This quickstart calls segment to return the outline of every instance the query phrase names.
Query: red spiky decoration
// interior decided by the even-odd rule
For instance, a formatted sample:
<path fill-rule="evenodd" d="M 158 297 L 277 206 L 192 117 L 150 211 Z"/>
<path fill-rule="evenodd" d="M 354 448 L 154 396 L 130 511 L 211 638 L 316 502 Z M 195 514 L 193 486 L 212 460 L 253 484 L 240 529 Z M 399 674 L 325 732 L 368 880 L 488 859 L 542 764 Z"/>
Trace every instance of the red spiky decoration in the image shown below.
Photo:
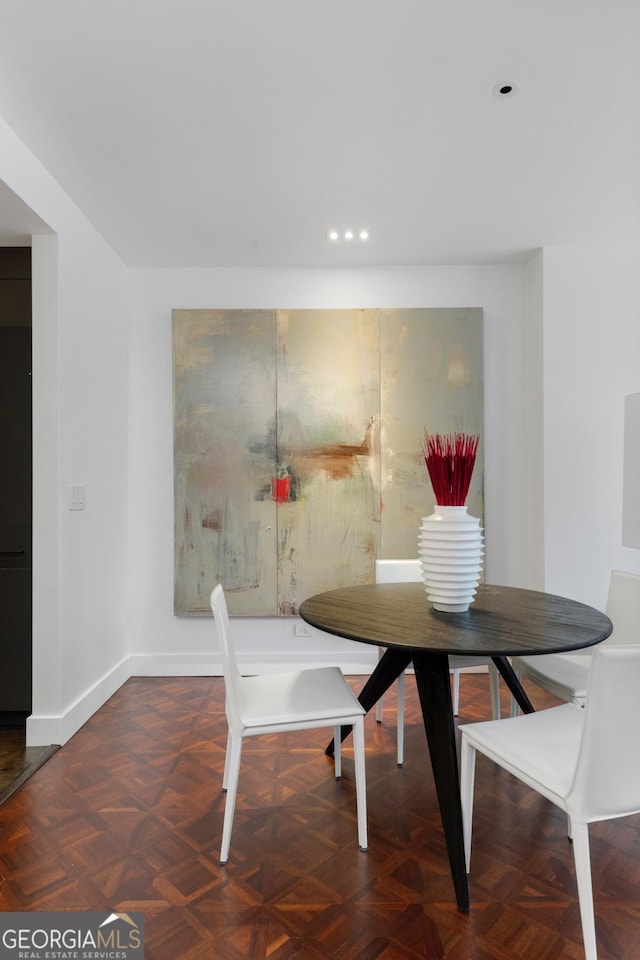
<path fill-rule="evenodd" d="M 422 446 L 425 463 L 429 474 L 437 505 L 460 506 L 464 505 L 469 488 L 476 459 L 479 437 L 463 433 L 439 434 L 430 435 L 425 428 Z"/>

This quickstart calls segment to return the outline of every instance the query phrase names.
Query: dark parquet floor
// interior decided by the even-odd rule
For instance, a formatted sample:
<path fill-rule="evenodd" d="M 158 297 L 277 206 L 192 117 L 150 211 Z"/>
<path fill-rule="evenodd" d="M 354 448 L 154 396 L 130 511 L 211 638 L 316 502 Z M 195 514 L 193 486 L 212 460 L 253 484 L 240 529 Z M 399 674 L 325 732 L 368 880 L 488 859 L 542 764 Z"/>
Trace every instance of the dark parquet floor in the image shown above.
<path fill-rule="evenodd" d="M 57 747 L 27 747 L 25 729 L 24 724 L 13 724 L 5 726 L 0 724 L 0 805 L 6 801 L 55 751 Z"/>
<path fill-rule="evenodd" d="M 366 719 L 370 850 L 364 854 L 357 847 L 351 749 L 345 748 L 343 779 L 336 783 L 324 752 L 326 731 L 245 740 L 230 861 L 222 868 L 218 861 L 224 801 L 221 784 L 226 736 L 223 681 L 219 678 L 135 678 L 126 683 L 95 716 L 0 807 L 0 911 L 142 911 L 145 919 L 146 960 L 479 960 L 583 960 L 572 853 L 562 813 L 480 756 L 478 760 L 470 914 L 459 913 L 455 905 L 414 682 L 408 681 L 405 762 L 401 769 L 395 763 L 395 695 L 386 696 L 384 724 L 377 726 L 373 711 Z M 594 825 L 591 832 L 599 960 L 640 960 L 640 816 Z M 460 722 L 489 716 L 487 676 L 476 674 L 462 677 Z M 534 690 L 531 697 L 539 708 L 553 701 Z M 351 680 L 357 691 L 364 679 Z"/>

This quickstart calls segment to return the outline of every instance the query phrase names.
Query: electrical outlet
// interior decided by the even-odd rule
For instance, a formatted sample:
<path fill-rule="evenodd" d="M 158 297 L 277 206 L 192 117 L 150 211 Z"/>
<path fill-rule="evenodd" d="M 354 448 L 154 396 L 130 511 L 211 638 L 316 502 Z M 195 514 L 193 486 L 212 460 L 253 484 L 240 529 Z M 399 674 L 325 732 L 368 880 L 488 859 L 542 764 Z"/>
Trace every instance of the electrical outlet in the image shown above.
<path fill-rule="evenodd" d="M 85 488 L 83 484 L 72 484 L 69 488 L 69 510 L 85 510 Z"/>
<path fill-rule="evenodd" d="M 303 621 L 294 623 L 294 636 L 301 637 L 309 637 L 313 636 L 313 629 L 310 625 Z"/>

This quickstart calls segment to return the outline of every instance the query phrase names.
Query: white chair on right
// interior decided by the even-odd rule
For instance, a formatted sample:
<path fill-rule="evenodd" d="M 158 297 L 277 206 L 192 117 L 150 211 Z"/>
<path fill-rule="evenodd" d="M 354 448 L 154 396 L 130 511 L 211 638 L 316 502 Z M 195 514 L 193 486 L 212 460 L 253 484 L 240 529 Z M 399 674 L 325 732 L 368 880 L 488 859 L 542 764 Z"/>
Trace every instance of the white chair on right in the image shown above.
<path fill-rule="evenodd" d="M 581 705 L 585 703 L 590 668 L 595 647 L 571 653 L 561 653 L 524 657 L 513 657 L 512 667 L 520 677 L 527 678 L 560 699 Z M 640 644 L 640 575 L 613 570 L 611 574 L 607 602 L 605 611 L 613 623 L 613 633 L 602 643 L 623 644 Z M 517 704 L 512 700 L 512 715 L 517 714 Z"/>
<path fill-rule="evenodd" d="M 493 719 L 500 719 L 499 673 L 490 657 L 450 656 L 449 661 L 450 668 L 453 672 L 453 714 L 458 716 L 460 673 L 461 669 L 482 665 L 488 665 L 492 714 Z M 376 583 L 420 582 L 422 578 L 422 570 L 420 560 L 394 559 L 396 560 L 376 560 Z M 404 706 L 406 671 L 402 672 L 397 681 L 397 763 L 402 766 L 404 753 Z M 376 706 L 376 721 L 382 722 L 383 699 L 381 697 Z M 384 649 L 380 649 L 380 656 L 384 653 Z"/>
<path fill-rule="evenodd" d="M 475 757 L 479 751 L 556 805 L 568 815 L 569 835 L 572 840 L 586 960 L 597 960 L 588 824 L 640 813 L 640 712 L 637 701 L 640 684 L 640 646 L 603 644 L 594 651 L 584 709 L 572 702 L 537 712 L 499 720 L 461 725 L 461 793 L 466 866 L 470 870 Z"/>

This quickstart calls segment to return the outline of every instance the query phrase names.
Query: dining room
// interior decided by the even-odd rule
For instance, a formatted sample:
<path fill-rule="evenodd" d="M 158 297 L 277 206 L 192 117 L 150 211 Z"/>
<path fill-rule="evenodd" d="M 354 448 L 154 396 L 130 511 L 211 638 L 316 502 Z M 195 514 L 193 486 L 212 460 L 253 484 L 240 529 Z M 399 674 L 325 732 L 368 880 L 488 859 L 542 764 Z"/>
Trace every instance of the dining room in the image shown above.
<path fill-rule="evenodd" d="M 225 733 L 222 663 L 208 605 L 211 587 L 237 575 L 229 599 L 244 674 L 338 665 L 357 693 L 378 664 L 376 647 L 315 628 L 299 616 L 300 605 L 316 592 L 373 581 L 375 558 L 413 556 L 419 527 L 434 505 L 420 450 L 423 431 L 474 430 L 481 443 L 474 495 L 484 534 L 483 579 L 488 585 L 543 591 L 604 612 L 611 570 L 640 574 L 639 544 L 626 534 L 640 446 L 631 401 L 639 395 L 640 317 L 637 131 L 635 127 L 637 4 L 543 3 L 518 11 L 505 2 L 438 4 L 327 3 L 312 10 L 293 2 L 193 5 L 198 30 L 180 3 L 121 5 L 91 10 L 78 0 L 29 4 L 4 4 L 0 48 L 0 242 L 32 249 L 33 486 L 32 703 L 22 747 L 48 758 L 2 805 L 1 910 L 145 909 L 153 958 L 211 956 L 215 930 L 227 923 L 221 957 L 430 956 L 470 960 L 578 960 L 583 954 L 569 847 L 563 816 L 479 760 L 470 913 L 457 910 L 426 751 L 422 708 L 412 675 L 407 676 L 405 762 L 398 768 L 394 690 L 385 693 L 385 719 L 366 718 L 370 849 L 357 850 L 349 746 L 343 779 L 336 784 L 322 737 L 271 753 L 251 744 L 242 766 L 235 838 L 247 866 L 216 864 L 222 822 Z M 593 825 L 594 887 L 603 959 L 633 958 L 637 916 L 628 882 L 637 861 L 637 821 Z M 189 392 L 205 384 L 186 433 L 177 419 L 175 313 L 206 314 L 218 324 L 188 359 Z M 464 401 L 453 420 L 400 388 L 427 382 L 434 370 Z M 459 724 L 492 717 L 484 673 L 461 676 Z M 228 512 L 216 500 L 194 515 L 189 495 L 223 473 Z M 190 455 L 204 423 L 233 455 Z M 444 327 L 475 328 L 468 340 L 421 340 L 433 317 Z M 489 851 L 492 811 L 508 833 L 497 858 Z M 525 677 L 522 683 L 537 708 L 557 703 Z M 331 856 L 311 827 L 315 815 L 333 832 Z M 307 373 L 308 357 L 324 361 L 325 381 Z M 351 935 L 367 913 L 373 918 L 362 943 Z M 371 509 L 351 527 L 345 509 Z M 208 349 L 227 331 L 222 360 Z M 249 409 L 261 423 L 250 431 L 240 415 Z M 334 503 L 328 493 L 341 485 L 352 492 Z M 203 567 L 200 546 L 216 544 Z"/>

